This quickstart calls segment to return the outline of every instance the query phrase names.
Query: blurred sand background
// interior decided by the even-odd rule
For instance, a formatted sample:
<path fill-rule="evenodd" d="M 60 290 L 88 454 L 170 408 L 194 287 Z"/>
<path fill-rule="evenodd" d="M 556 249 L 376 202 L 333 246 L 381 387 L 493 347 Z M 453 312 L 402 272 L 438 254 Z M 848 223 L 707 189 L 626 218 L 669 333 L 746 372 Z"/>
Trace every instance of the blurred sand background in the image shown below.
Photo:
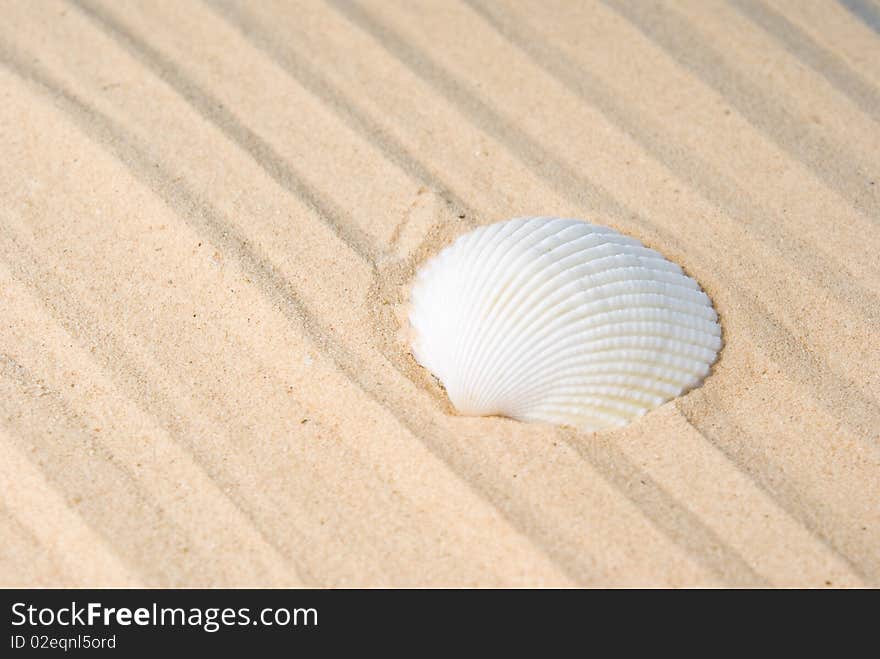
<path fill-rule="evenodd" d="M 495 2 L 490 0 L 237 2 L 4 0 L 0 6 L 0 540 L 0 584 L 114 586 L 880 586 L 880 4 L 875 0 L 641 0 Z M 414 363 L 399 335 L 407 284 L 416 267 L 456 236 L 480 224 L 532 213 L 584 217 L 637 237 L 682 265 L 711 295 L 722 318 L 726 345 L 706 385 L 619 431 L 598 433 L 452 415 L 434 381 Z"/>

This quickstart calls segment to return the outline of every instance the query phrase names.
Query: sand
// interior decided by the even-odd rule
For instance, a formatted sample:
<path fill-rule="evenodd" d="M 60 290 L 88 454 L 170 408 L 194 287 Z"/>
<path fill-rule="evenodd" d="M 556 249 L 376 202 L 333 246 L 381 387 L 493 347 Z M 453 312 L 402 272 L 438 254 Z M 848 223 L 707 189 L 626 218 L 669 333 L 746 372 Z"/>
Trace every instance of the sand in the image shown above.
<path fill-rule="evenodd" d="M 876 1 L 682 0 L 674 2 L 304 1 L 226 2 L 9 0 L 0 7 L 0 502 L 0 586 L 880 586 L 880 87 L 880 6 Z M 416 267 L 456 236 L 478 225 L 532 213 L 584 217 L 634 236 L 681 264 L 711 295 L 722 319 L 725 348 L 705 385 L 619 430 L 586 435 L 571 429 L 455 416 L 435 381 L 412 360 L 404 340 L 406 289 Z"/>

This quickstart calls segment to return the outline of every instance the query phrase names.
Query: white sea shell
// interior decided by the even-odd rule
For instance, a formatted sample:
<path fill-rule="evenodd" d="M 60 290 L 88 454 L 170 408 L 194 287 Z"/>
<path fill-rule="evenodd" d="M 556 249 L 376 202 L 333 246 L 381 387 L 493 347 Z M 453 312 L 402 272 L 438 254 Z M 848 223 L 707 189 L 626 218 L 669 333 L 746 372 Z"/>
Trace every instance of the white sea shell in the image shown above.
<path fill-rule="evenodd" d="M 442 382 L 454 407 L 464 415 L 501 415 L 524 421 L 538 421 L 570 425 L 589 431 L 624 424 L 699 384 L 708 373 L 721 346 L 720 327 L 710 299 L 680 267 L 633 239 L 607 228 L 572 219 L 537 217 L 521 218 L 482 227 L 458 238 L 419 271 L 411 292 L 410 322 L 413 329 L 412 351 L 416 359 Z"/>

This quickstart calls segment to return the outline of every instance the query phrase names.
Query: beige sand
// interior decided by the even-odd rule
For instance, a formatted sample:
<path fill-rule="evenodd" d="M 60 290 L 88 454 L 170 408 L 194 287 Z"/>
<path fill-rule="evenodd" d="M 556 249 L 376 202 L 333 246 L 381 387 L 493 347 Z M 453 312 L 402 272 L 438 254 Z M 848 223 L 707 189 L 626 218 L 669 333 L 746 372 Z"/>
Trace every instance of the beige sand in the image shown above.
<path fill-rule="evenodd" d="M 0 7 L 0 581 L 1 585 L 502 586 L 880 586 L 880 114 L 880 4 L 764 0 L 576 3 L 533 1 L 227 2 L 7 0 Z M 474 225 L 535 213 L 586 217 L 633 235 L 682 264 L 711 294 L 722 317 L 727 346 L 706 385 L 620 431 L 595 433 L 452 415 L 440 390 L 413 361 L 400 337 L 406 286 L 417 264 Z"/>

